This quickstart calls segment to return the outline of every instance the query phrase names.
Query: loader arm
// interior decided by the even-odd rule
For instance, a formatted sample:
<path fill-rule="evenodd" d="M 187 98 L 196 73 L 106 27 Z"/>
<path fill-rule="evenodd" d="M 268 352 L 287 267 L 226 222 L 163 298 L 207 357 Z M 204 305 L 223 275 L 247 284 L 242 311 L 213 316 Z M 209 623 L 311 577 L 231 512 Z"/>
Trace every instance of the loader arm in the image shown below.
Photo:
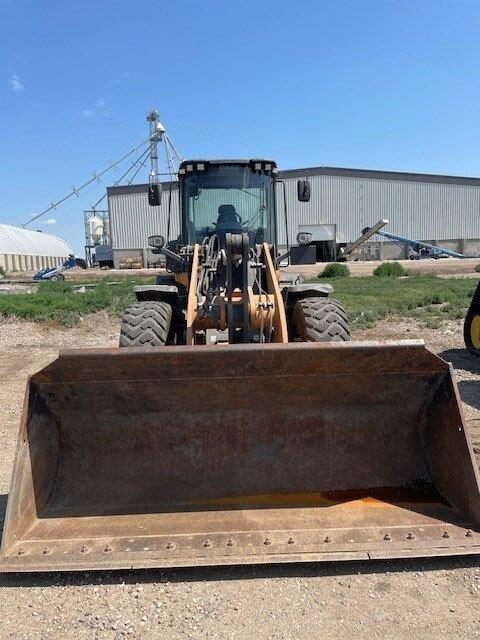
<path fill-rule="evenodd" d="M 227 234 L 226 249 L 213 254 L 208 247 L 210 243 L 196 244 L 193 249 L 186 315 L 186 345 L 197 344 L 200 338 L 196 333 L 217 329 L 221 331 L 228 330 L 228 343 L 238 341 L 234 333 L 241 326 L 243 342 L 251 342 L 251 335 L 258 335 L 258 342 L 274 342 L 287 343 L 289 338 L 284 302 L 273 260 L 270 246 L 266 242 L 251 251 L 247 235 L 239 236 Z M 249 277 L 253 271 L 257 272 L 253 279 Z M 209 288 L 215 282 L 212 294 Z"/>

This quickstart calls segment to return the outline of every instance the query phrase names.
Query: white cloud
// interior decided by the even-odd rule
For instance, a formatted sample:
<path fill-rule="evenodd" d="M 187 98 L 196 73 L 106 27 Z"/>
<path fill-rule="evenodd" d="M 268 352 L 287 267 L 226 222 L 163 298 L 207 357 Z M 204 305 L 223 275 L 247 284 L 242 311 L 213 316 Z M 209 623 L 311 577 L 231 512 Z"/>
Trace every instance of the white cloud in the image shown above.
<path fill-rule="evenodd" d="M 56 224 L 57 222 L 57 220 L 53 218 L 51 218 L 47 220 L 46 219 L 45 224 L 52 225 Z"/>
<path fill-rule="evenodd" d="M 9 83 L 13 91 L 17 93 L 22 91 L 24 90 L 24 86 L 23 82 L 19 76 L 17 74 L 13 73 L 9 79 Z"/>
<path fill-rule="evenodd" d="M 100 97 L 95 101 L 95 105 L 91 108 L 82 110 L 81 114 L 83 118 L 91 118 L 103 116 L 104 117 L 109 117 L 112 115 L 112 111 L 109 106 L 106 98 Z"/>

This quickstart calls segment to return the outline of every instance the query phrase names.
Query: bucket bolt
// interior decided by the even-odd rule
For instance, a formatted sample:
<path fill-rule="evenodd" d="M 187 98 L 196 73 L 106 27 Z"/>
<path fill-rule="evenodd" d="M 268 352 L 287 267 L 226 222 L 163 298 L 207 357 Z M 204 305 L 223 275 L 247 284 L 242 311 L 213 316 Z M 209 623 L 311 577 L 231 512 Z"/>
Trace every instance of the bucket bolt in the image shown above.
<path fill-rule="evenodd" d="M 411 540 L 415 539 L 415 537 L 413 533 L 411 532 L 409 532 L 407 536 L 407 539 Z"/>
<path fill-rule="evenodd" d="M 204 544 L 204 547 L 208 548 L 212 546 L 212 542 L 210 540 L 206 540 Z"/>
<path fill-rule="evenodd" d="M 291 545 L 295 543 L 294 539 L 291 537 L 286 541 L 288 542 L 286 543 Z"/>
<path fill-rule="evenodd" d="M 465 533 L 466 537 L 472 538 L 473 536 L 473 531 L 471 530 L 467 530 L 466 535 Z"/>
<path fill-rule="evenodd" d="M 271 545 L 271 540 L 268 538 L 266 538 L 264 542 L 265 547 L 266 546 Z"/>
<path fill-rule="evenodd" d="M 169 541 L 166 546 L 166 548 L 170 550 L 173 549 L 174 549 L 175 546 L 173 542 Z"/>
<path fill-rule="evenodd" d="M 383 538 L 383 540 L 388 541 L 392 540 L 391 539 L 391 538 L 390 534 L 386 533 Z"/>
<path fill-rule="evenodd" d="M 443 538 L 448 539 L 451 537 L 450 533 L 447 531 L 446 530 L 443 534 Z"/>

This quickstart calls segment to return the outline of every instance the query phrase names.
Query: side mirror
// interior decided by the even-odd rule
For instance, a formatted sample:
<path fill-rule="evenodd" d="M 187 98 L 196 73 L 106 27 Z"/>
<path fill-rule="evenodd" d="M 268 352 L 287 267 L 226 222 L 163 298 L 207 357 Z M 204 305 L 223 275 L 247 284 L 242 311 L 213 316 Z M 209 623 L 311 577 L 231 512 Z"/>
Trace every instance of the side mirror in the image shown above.
<path fill-rule="evenodd" d="M 297 193 L 298 201 L 303 202 L 309 202 L 311 195 L 311 189 L 310 182 L 306 179 L 299 179 L 297 182 Z"/>
<path fill-rule="evenodd" d="M 162 185 L 159 183 L 150 183 L 148 191 L 148 202 L 150 206 L 160 206 L 161 202 L 162 189 Z"/>
<path fill-rule="evenodd" d="M 165 240 L 163 236 L 161 235 L 156 235 L 148 237 L 148 242 L 149 246 L 154 248 L 157 249 L 161 249 L 165 244 Z"/>

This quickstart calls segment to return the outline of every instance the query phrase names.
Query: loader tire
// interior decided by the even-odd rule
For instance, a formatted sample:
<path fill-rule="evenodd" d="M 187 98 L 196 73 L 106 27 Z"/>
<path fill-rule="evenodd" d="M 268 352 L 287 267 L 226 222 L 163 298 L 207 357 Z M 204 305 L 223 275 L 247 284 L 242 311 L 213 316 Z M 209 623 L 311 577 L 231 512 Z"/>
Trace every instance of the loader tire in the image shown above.
<path fill-rule="evenodd" d="M 472 298 L 464 323 L 463 332 L 465 344 L 469 352 L 475 356 L 480 357 L 480 282 L 479 282 Z"/>
<path fill-rule="evenodd" d="M 140 302 L 129 307 L 125 311 L 122 319 L 119 346 L 126 347 L 161 346 L 166 345 L 168 340 L 172 315 L 172 307 L 168 304 L 164 302 L 152 301 Z"/>
<path fill-rule="evenodd" d="M 465 344 L 469 352 L 473 355 L 480 357 L 480 310 L 477 306 L 469 309 L 465 318 L 463 331 Z"/>
<path fill-rule="evenodd" d="M 305 342 L 350 341 L 350 330 L 346 313 L 340 303 L 334 299 L 319 297 L 310 297 L 312 298 L 301 299 L 296 302 L 293 311 L 291 325 L 291 340 Z"/>

